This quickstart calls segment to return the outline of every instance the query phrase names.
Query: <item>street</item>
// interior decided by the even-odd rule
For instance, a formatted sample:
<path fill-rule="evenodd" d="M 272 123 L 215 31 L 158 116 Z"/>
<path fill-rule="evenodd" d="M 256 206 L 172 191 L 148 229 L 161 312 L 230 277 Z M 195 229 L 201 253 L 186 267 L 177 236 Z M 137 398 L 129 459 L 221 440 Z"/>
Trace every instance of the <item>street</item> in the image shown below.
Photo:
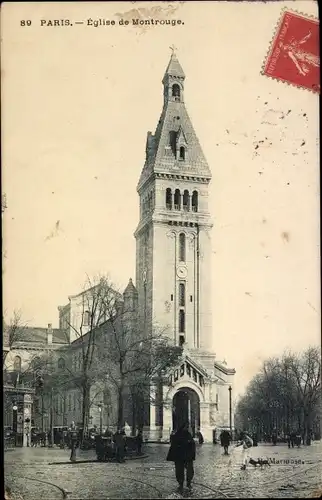
<path fill-rule="evenodd" d="M 127 460 L 125 464 L 95 462 L 95 451 L 77 451 L 77 462 L 73 464 L 69 463 L 69 450 L 41 448 L 19 448 L 5 453 L 5 485 L 10 488 L 11 493 L 10 500 L 37 500 L 43 498 L 50 500 L 66 498 L 70 500 L 100 500 L 112 498 L 137 498 L 141 499 L 154 498 L 179 498 L 174 472 L 174 464 L 165 461 L 169 445 L 148 444 L 144 448 L 145 458 Z M 321 467 L 322 459 L 322 442 L 315 442 L 310 446 L 291 449 L 284 445 L 261 444 L 251 450 L 251 458 L 265 457 L 269 458 L 270 466 L 256 467 L 249 465 L 246 471 L 240 470 L 240 455 L 238 450 L 232 448 L 229 456 L 224 456 L 220 446 L 208 444 L 197 446 L 197 454 L 192 494 L 192 498 L 307 498 L 318 497 L 322 487 Z"/>

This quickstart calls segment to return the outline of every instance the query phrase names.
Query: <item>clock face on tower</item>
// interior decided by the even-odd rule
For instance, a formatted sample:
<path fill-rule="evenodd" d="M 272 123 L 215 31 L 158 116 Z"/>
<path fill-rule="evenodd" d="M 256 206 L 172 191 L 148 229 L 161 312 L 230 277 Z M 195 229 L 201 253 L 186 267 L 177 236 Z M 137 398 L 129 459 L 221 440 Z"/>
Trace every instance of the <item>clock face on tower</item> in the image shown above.
<path fill-rule="evenodd" d="M 177 276 L 182 279 L 185 279 L 187 276 L 187 270 L 185 266 L 179 266 L 177 269 Z"/>

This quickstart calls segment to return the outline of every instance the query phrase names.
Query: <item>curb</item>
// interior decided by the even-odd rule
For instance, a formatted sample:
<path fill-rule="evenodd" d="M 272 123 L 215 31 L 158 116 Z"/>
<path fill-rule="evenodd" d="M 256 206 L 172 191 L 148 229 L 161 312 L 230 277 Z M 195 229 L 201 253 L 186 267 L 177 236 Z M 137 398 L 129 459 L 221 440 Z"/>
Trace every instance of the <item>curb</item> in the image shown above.
<path fill-rule="evenodd" d="M 69 461 L 59 462 L 51 462 L 47 464 L 50 465 L 75 465 L 85 463 L 100 463 L 98 464 L 106 463 L 110 463 L 114 464 L 119 462 L 113 461 L 115 460 L 107 461 L 100 461 L 96 459 L 91 459 L 93 460 L 88 459 L 90 460 L 77 460 L 74 462 Z M 146 454 L 138 456 L 128 457 L 125 460 L 126 462 L 129 461 L 141 459 L 145 459 L 149 457 L 150 456 Z"/>

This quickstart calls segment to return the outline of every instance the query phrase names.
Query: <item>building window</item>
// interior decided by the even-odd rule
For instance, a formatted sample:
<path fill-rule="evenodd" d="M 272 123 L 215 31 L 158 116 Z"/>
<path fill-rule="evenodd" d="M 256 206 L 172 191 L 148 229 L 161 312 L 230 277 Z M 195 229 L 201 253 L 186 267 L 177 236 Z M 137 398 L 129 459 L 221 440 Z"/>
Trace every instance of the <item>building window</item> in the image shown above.
<path fill-rule="evenodd" d="M 185 262 L 186 258 L 186 238 L 184 233 L 180 233 L 179 238 L 179 259 L 181 262 Z"/>
<path fill-rule="evenodd" d="M 76 393 L 74 393 L 73 396 L 73 409 L 75 412 L 76 408 Z"/>
<path fill-rule="evenodd" d="M 78 409 L 81 410 L 82 410 L 82 401 L 80 396 L 79 395 L 78 404 Z"/>
<path fill-rule="evenodd" d="M 64 369 L 65 367 L 65 362 L 64 358 L 59 358 L 58 361 L 58 369 Z"/>
<path fill-rule="evenodd" d="M 72 407 L 72 397 L 70 393 L 68 396 L 68 410 L 71 411 Z"/>
<path fill-rule="evenodd" d="M 60 413 L 63 414 L 64 410 L 63 398 L 61 396 L 60 398 Z"/>
<path fill-rule="evenodd" d="M 89 326 L 90 322 L 90 313 L 89 311 L 85 311 L 83 317 L 83 325 L 85 326 Z"/>
<path fill-rule="evenodd" d="M 14 371 L 19 372 L 21 372 L 21 358 L 20 356 L 16 356 L 14 359 Z"/>
<path fill-rule="evenodd" d="M 197 212 L 198 210 L 198 193 L 197 191 L 193 191 L 192 196 L 192 211 Z"/>
<path fill-rule="evenodd" d="M 172 293 L 171 296 L 171 301 L 173 301 L 173 297 L 174 298 Z"/>
<path fill-rule="evenodd" d="M 185 190 L 183 196 L 183 210 L 188 211 L 189 211 L 189 191 L 187 190 Z"/>
<path fill-rule="evenodd" d="M 193 302 L 193 297 L 194 296 L 190 295 L 190 302 Z"/>
<path fill-rule="evenodd" d="M 172 97 L 174 97 L 176 101 L 180 101 L 180 86 L 178 84 L 174 84 L 172 87 Z"/>
<path fill-rule="evenodd" d="M 167 188 L 166 191 L 166 208 L 170 210 L 172 209 L 172 192 L 170 188 Z"/>
<path fill-rule="evenodd" d="M 185 147 L 183 146 L 181 146 L 179 150 L 179 160 L 184 161 L 185 159 Z"/>
<path fill-rule="evenodd" d="M 185 312 L 183 310 L 179 310 L 179 333 L 184 333 L 185 331 Z"/>
<path fill-rule="evenodd" d="M 184 307 L 185 305 L 185 285 L 184 283 L 180 283 L 179 286 L 179 305 L 180 307 Z"/>
<path fill-rule="evenodd" d="M 174 206 L 175 210 L 180 210 L 181 208 L 181 194 L 179 189 L 177 189 L 175 190 L 174 199 Z"/>
<path fill-rule="evenodd" d="M 179 345 L 180 347 L 184 344 L 185 340 L 185 339 L 184 335 L 179 335 Z"/>

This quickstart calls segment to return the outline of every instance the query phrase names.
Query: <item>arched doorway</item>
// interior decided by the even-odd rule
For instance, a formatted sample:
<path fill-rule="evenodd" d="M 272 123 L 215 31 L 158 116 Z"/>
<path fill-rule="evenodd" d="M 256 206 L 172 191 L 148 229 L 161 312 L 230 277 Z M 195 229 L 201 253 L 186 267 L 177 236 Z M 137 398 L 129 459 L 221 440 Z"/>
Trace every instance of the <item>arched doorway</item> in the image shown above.
<path fill-rule="evenodd" d="M 180 426 L 188 421 L 192 431 L 194 437 L 197 431 L 200 426 L 200 402 L 198 394 L 192 389 L 187 387 L 183 387 L 178 390 L 175 394 L 173 398 L 172 407 L 172 411 L 173 429 L 175 430 L 179 428 Z"/>

